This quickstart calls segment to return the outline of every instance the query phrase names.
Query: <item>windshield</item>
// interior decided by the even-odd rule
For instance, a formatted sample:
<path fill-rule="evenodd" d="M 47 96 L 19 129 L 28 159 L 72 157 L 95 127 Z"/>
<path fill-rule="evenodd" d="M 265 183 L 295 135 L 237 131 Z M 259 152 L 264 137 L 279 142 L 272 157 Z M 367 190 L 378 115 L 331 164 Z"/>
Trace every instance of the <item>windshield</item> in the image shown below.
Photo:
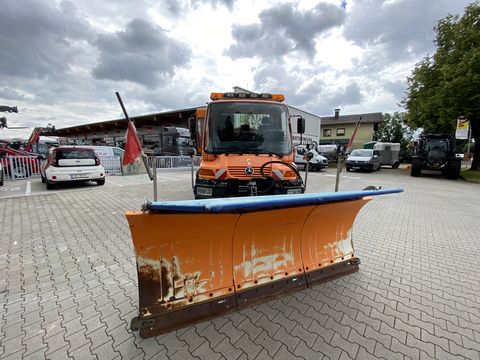
<path fill-rule="evenodd" d="M 367 149 L 356 149 L 355 151 L 354 149 L 350 155 L 350 156 L 355 157 L 371 157 L 373 152 L 373 150 Z"/>
<path fill-rule="evenodd" d="M 432 139 L 427 142 L 427 151 L 434 150 L 446 151 L 447 149 L 447 142 L 443 139 Z"/>
<path fill-rule="evenodd" d="M 186 137 L 178 137 L 177 140 L 177 145 L 179 146 L 186 147 L 190 146 L 190 138 Z"/>
<path fill-rule="evenodd" d="M 288 120 L 287 107 L 280 104 L 243 102 L 234 102 L 230 103 L 214 103 L 210 105 L 210 109 L 208 121 L 209 135 L 208 144 L 205 150 L 210 153 L 248 153 L 285 155 L 291 153 L 291 143 L 288 125 Z"/>

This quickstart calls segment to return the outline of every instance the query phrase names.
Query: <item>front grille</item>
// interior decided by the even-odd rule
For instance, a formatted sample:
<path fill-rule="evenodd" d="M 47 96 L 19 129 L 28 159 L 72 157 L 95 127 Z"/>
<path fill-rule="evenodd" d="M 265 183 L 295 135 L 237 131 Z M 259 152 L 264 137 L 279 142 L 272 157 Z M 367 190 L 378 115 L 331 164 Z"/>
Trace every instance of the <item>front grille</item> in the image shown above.
<path fill-rule="evenodd" d="M 242 166 L 231 166 L 228 168 L 228 172 L 231 177 L 240 178 L 244 178 L 261 177 L 260 168 L 261 167 L 252 167 L 254 171 L 252 175 L 246 175 L 245 172 L 246 167 Z M 263 170 L 264 175 L 267 176 L 271 176 L 271 168 L 267 166 L 265 166 Z"/>

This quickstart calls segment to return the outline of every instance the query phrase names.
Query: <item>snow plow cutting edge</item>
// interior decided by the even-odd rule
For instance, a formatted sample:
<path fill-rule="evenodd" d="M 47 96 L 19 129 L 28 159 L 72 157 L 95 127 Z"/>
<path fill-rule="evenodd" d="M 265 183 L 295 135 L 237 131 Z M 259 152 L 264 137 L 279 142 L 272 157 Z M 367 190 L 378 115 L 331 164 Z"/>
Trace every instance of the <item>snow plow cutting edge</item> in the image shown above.
<path fill-rule="evenodd" d="M 385 190 L 272 196 L 147 203 L 142 211 L 130 211 L 125 214 L 130 226 L 137 263 L 139 299 L 139 316 L 134 318 L 131 323 L 132 330 L 140 330 L 141 337 L 150 337 L 237 309 L 284 292 L 301 289 L 316 283 L 330 280 L 358 270 L 359 260 L 354 251 L 351 232 L 356 215 L 372 196 L 402 192 L 401 188 Z"/>

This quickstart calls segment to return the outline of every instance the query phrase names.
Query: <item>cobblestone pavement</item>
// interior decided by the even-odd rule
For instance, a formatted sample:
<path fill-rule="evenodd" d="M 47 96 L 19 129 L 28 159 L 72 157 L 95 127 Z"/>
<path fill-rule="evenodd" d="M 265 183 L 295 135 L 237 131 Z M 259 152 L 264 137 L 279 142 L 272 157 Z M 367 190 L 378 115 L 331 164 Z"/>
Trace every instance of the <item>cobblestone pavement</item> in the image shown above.
<path fill-rule="evenodd" d="M 433 176 L 411 178 L 405 170 L 385 170 L 370 174 L 344 173 L 341 190 L 356 190 L 368 185 L 405 188 L 405 193 L 376 198 L 361 211 L 354 226 L 354 244 L 362 262 L 359 272 L 318 286 L 154 338 L 142 339 L 128 329 L 130 319 L 136 315 L 137 302 L 135 261 L 128 226 L 123 214 L 126 209 L 138 209 L 145 195 L 151 195 L 151 185 L 121 178 L 111 179 L 119 186 L 87 188 L 81 191 L 62 191 L 25 197 L 0 199 L 1 238 L 0 243 L 0 353 L 1 359 L 163 359 L 267 359 L 323 359 L 375 359 L 429 359 L 480 358 L 480 236 L 478 222 L 480 218 L 480 186 Z M 188 171 L 160 177 L 159 191 L 163 198 L 182 199 L 192 198 Z M 326 191 L 334 188 L 334 169 L 309 175 L 309 191 Z"/>

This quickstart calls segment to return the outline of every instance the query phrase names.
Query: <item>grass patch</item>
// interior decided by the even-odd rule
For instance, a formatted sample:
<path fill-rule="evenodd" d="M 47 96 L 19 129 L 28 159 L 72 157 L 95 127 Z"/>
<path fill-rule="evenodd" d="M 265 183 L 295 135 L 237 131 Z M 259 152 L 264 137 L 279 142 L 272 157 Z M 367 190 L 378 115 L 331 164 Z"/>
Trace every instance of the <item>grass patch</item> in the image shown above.
<path fill-rule="evenodd" d="M 460 177 L 466 181 L 480 184 L 480 171 L 475 170 L 462 170 L 460 176 Z"/>

